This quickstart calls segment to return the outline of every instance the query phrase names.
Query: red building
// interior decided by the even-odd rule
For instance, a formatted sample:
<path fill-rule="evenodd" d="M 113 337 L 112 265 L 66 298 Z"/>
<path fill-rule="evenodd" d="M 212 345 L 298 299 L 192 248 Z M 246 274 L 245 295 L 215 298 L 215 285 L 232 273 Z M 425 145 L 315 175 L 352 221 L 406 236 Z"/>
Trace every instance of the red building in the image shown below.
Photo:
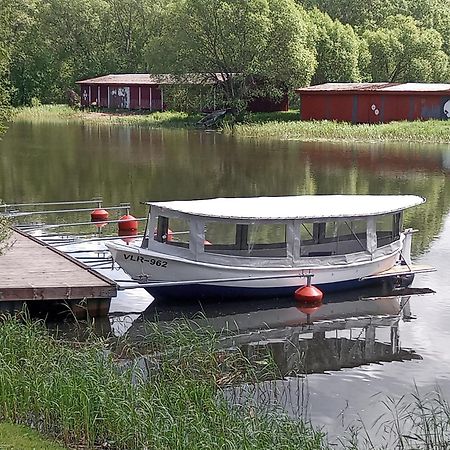
<path fill-rule="evenodd" d="M 450 119 L 450 84 L 404 83 L 328 83 L 299 89 L 295 91 L 300 95 L 300 116 L 302 120 L 332 120 L 356 123 L 378 123 L 404 120 L 433 119 Z"/>
<path fill-rule="evenodd" d="M 81 105 L 85 107 L 92 106 L 96 106 L 104 108 L 125 109 L 145 109 L 153 111 L 158 110 L 164 110 L 164 86 L 183 85 L 201 85 L 212 84 L 216 82 L 200 74 L 194 74 L 183 76 L 177 76 L 166 74 L 112 74 L 76 82 L 80 87 L 81 101 Z"/>
<path fill-rule="evenodd" d="M 164 88 L 168 86 L 208 86 L 213 87 L 224 80 L 222 73 L 210 74 L 191 74 L 181 75 L 159 74 L 112 74 L 75 82 L 80 86 L 81 103 L 83 107 L 95 106 L 103 108 L 138 110 L 143 109 L 153 111 L 165 109 L 164 94 Z M 288 111 L 288 99 L 287 95 L 277 103 L 264 97 L 254 99 L 248 106 L 248 111 L 257 112 Z M 206 109 L 215 109 L 215 104 L 207 107 Z"/>

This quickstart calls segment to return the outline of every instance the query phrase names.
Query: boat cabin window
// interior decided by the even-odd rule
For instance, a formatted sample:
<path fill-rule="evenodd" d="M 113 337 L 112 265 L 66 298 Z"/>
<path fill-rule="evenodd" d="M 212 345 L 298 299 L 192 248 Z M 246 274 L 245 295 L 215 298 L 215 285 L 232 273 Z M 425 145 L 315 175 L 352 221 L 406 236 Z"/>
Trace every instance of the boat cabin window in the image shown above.
<path fill-rule="evenodd" d="M 392 214 L 381 216 L 377 219 L 376 223 L 377 237 L 377 246 L 380 247 L 387 245 L 393 242 L 398 240 L 400 235 L 401 219 L 401 213 L 395 213 L 397 214 Z"/>
<path fill-rule="evenodd" d="M 358 252 L 367 250 L 367 238 L 366 234 L 367 224 L 365 220 L 354 220 L 352 221 L 338 221 L 315 223 L 302 223 L 300 227 L 301 248 L 300 253 L 300 257 L 313 257 L 339 255 Z"/>
<path fill-rule="evenodd" d="M 158 216 L 157 227 L 154 233 L 154 238 L 156 241 L 165 243 L 171 245 L 189 248 L 190 231 L 188 221 L 178 218 L 170 218 L 162 216 Z"/>
<path fill-rule="evenodd" d="M 209 222 L 205 224 L 205 240 L 204 251 L 208 253 L 212 253 L 236 256 L 251 257 L 286 257 L 287 253 L 286 248 L 286 226 L 283 224 L 237 224 L 218 222 Z"/>

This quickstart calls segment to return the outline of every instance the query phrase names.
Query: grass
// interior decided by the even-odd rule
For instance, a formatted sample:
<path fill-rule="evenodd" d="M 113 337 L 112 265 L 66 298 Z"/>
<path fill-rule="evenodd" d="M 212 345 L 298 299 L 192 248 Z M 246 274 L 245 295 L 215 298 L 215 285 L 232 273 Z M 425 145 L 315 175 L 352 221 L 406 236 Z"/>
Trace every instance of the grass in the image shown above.
<path fill-rule="evenodd" d="M 65 105 L 41 105 L 32 107 L 24 107 L 16 108 L 14 112 L 14 121 L 20 122 L 61 123 L 77 122 L 87 124 L 101 124 L 137 126 L 151 128 L 176 128 L 192 126 L 200 119 L 201 115 L 190 115 L 186 113 L 169 111 L 161 112 L 121 112 L 113 110 L 101 110 L 103 111 L 73 109 Z"/>
<path fill-rule="evenodd" d="M 274 120 L 264 116 L 258 115 L 254 118 L 250 115 L 245 123 L 235 125 L 233 128 L 229 127 L 224 128 L 225 133 L 240 137 L 266 139 L 298 140 L 303 141 L 356 141 L 373 142 L 396 141 L 432 143 L 450 143 L 450 121 L 433 120 L 408 122 L 410 121 L 393 122 L 384 124 L 352 124 L 344 122 L 324 121 L 298 121 L 299 113 L 293 115 L 298 117 L 291 121 L 292 113 L 286 113 L 288 119 L 278 117 Z"/>
<path fill-rule="evenodd" d="M 238 352 L 227 352 L 216 350 L 216 335 L 206 332 L 198 332 L 183 322 L 164 330 L 152 329 L 146 343 L 150 357 L 139 359 L 135 348 L 125 342 L 114 348 L 105 340 L 93 339 L 86 343 L 73 343 L 63 342 L 49 335 L 40 323 L 21 323 L 11 318 L 5 318 L 0 330 L 0 420 L 32 426 L 39 431 L 71 446 L 82 444 L 90 448 L 133 449 L 214 449 L 218 448 L 241 449 L 320 449 L 325 447 L 323 436 L 302 422 L 293 420 L 274 410 L 257 408 L 249 404 L 230 405 L 222 394 L 225 387 L 238 381 L 256 381 L 256 375 L 250 363 Z M 134 358 L 125 363 L 117 358 L 117 351 Z"/>
<path fill-rule="evenodd" d="M 65 450 L 66 448 L 48 440 L 44 439 L 35 431 L 27 427 L 16 425 L 9 423 L 0 423 L 0 450 Z"/>
<path fill-rule="evenodd" d="M 51 444 L 22 444 L 39 438 L 30 428 L 16 427 L 12 423 L 27 426 L 72 448 L 145 449 L 267 449 L 300 450 L 331 449 L 322 433 L 301 421 L 286 417 L 274 404 L 262 404 L 247 396 L 225 396 L 233 386 L 257 387 L 259 381 L 280 378 L 272 361 L 259 354 L 257 361 L 246 359 L 239 350 L 220 350 L 217 344 L 217 335 L 207 329 L 197 328 L 193 322 L 180 320 L 167 324 L 148 324 L 142 340 L 139 336 L 139 351 L 127 338 L 115 343 L 93 337 L 84 342 L 62 340 L 46 331 L 42 323 L 17 320 L 4 316 L 0 331 L 0 447 L 21 449 L 44 448 L 48 450 L 62 448 Z M 379 417 L 371 429 L 362 424 L 352 427 L 340 443 L 346 449 L 400 448 L 406 450 L 445 449 L 450 441 L 450 406 L 438 390 L 423 396 L 416 392 L 398 399 L 381 396 L 386 412 Z M 372 431 L 377 434 L 376 444 L 371 438 Z"/>

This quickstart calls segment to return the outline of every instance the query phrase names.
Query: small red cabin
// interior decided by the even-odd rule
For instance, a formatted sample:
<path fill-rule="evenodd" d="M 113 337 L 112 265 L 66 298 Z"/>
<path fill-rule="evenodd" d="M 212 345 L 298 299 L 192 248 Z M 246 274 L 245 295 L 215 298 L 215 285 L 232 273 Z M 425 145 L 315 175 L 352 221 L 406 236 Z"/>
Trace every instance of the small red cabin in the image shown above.
<path fill-rule="evenodd" d="M 416 83 L 330 83 L 302 88 L 296 91 L 300 97 L 300 120 L 332 120 L 356 123 L 379 123 L 405 120 L 446 119 L 450 118 L 450 84 Z"/>
<path fill-rule="evenodd" d="M 76 82 L 80 87 L 81 101 L 81 105 L 85 107 L 92 106 L 96 106 L 104 108 L 129 109 L 135 110 L 140 109 L 145 109 L 153 111 L 164 109 L 164 104 L 163 85 L 172 85 L 176 83 L 174 77 L 169 75 L 135 74 L 111 74 L 103 76 Z"/>
<path fill-rule="evenodd" d="M 160 74 L 112 74 L 75 82 L 80 86 L 81 106 L 85 107 L 94 106 L 102 108 L 157 111 L 165 109 L 164 92 L 164 86 L 188 86 L 214 86 L 224 81 L 224 75 L 220 73 L 208 74 L 193 73 L 182 75 Z M 254 99 L 248 106 L 248 111 L 257 112 L 288 111 L 288 99 L 286 94 L 280 101 L 275 102 L 269 99 L 262 97 Z M 211 106 L 215 109 L 215 104 Z"/>

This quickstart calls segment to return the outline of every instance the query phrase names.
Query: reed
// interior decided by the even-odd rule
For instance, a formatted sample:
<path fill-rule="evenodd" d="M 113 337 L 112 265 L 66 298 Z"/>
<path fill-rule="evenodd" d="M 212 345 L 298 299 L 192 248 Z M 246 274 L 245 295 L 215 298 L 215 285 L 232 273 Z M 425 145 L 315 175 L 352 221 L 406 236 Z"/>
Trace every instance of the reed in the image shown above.
<path fill-rule="evenodd" d="M 319 449 L 325 447 L 322 434 L 301 422 L 289 419 L 278 411 L 248 405 L 231 405 L 223 395 L 223 388 L 239 381 L 251 381 L 260 375 L 253 370 L 251 362 L 245 359 L 238 351 L 228 352 L 217 350 L 215 333 L 196 330 L 185 322 L 175 323 L 168 328 L 153 326 L 145 343 L 150 355 L 139 359 L 140 353 L 135 346 L 124 340 L 115 346 L 108 341 L 92 337 L 86 342 L 65 342 L 49 334 L 41 323 L 31 322 L 22 323 L 6 316 L 0 329 L 0 420 L 29 425 L 70 445 L 81 443 L 90 447 L 101 446 L 113 449 L 199 449 L 234 448 L 238 449 L 297 448 Z M 118 358 L 118 354 L 127 356 L 126 362 Z"/>
<path fill-rule="evenodd" d="M 352 124 L 344 122 L 324 121 L 300 121 L 298 116 L 292 120 L 292 114 L 285 120 L 271 120 L 269 115 L 248 116 L 247 122 L 224 127 L 224 133 L 247 138 L 311 141 L 359 141 L 370 142 L 393 141 L 436 143 L 450 143 L 450 122 L 435 120 L 409 122 L 405 121 L 382 124 Z"/>

